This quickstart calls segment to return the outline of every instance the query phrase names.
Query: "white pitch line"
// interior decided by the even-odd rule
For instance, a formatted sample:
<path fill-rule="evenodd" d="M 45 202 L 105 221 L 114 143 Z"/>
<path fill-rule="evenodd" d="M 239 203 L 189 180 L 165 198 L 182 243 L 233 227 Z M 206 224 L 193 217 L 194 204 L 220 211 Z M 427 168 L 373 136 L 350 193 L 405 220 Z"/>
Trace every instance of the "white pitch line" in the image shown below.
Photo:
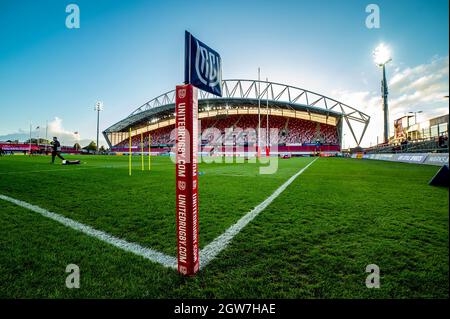
<path fill-rule="evenodd" d="M 102 231 L 97 230 L 91 227 L 75 221 L 71 219 L 46 210 L 38 206 L 0 194 L 0 199 L 4 200 L 37 213 L 60 223 L 68 227 L 100 240 L 123 250 L 145 258 L 169 268 L 177 269 L 177 259 L 173 257 L 149 248 L 143 247 L 138 244 L 129 242 L 111 235 Z"/>
<path fill-rule="evenodd" d="M 223 234 L 219 236 L 206 246 L 200 251 L 200 268 L 202 269 L 208 265 L 212 260 L 216 258 L 219 253 L 224 250 L 234 237 L 250 222 L 286 189 L 291 183 L 311 165 L 319 158 L 316 158 L 289 179 L 276 190 L 266 199 L 249 212 L 238 221 L 227 229 Z"/>
<path fill-rule="evenodd" d="M 211 173 L 212 176 L 222 176 L 239 177 L 251 177 L 253 178 L 257 175 L 251 175 L 235 174 L 218 173 Z"/>
<path fill-rule="evenodd" d="M 0 199 L 4 200 L 29 210 L 33 211 L 73 229 L 112 245 L 123 250 L 145 258 L 169 268 L 177 269 L 177 258 L 165 254 L 152 249 L 141 246 L 138 244 L 129 242 L 93 228 L 71 219 L 46 210 L 38 206 L 0 194 Z M 265 200 L 244 216 L 237 222 L 226 230 L 223 234 L 219 236 L 206 246 L 200 252 L 200 268 L 202 269 L 208 265 L 223 250 L 224 250 L 234 237 L 250 222 L 262 211 L 269 205 L 301 174 L 318 159 L 316 158 L 290 178 Z"/>

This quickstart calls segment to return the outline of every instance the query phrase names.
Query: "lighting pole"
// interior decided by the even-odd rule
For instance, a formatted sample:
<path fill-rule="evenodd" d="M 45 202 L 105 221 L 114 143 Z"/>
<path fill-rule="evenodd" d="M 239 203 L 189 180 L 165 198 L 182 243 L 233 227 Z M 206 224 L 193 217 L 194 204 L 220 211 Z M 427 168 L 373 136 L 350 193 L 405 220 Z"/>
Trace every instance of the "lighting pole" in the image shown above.
<path fill-rule="evenodd" d="M 447 137 L 449 134 L 449 130 L 450 126 L 449 128 L 449 123 L 447 120 Z M 447 95 L 445 96 L 443 97 L 449 99 L 449 95 Z"/>
<path fill-rule="evenodd" d="M 382 68 L 382 82 L 381 86 L 383 102 L 384 120 L 384 143 L 388 143 L 389 139 L 389 120 L 388 97 L 388 87 L 386 79 L 386 72 L 385 68 L 386 64 L 392 61 L 390 50 L 383 44 L 379 44 L 373 53 L 374 60 L 377 65 Z"/>
<path fill-rule="evenodd" d="M 99 146 L 99 114 L 103 109 L 103 102 L 101 101 L 97 101 L 95 105 L 95 106 L 94 110 L 97 111 L 97 132 L 96 147 L 96 151 L 98 154 Z"/>
<path fill-rule="evenodd" d="M 32 131 L 32 125 L 30 122 L 30 132 L 29 137 L 30 135 L 29 140 L 29 154 L 31 157 L 31 148 L 33 147 L 31 147 Z"/>
<path fill-rule="evenodd" d="M 45 137 L 46 135 L 45 140 L 46 140 L 45 145 L 45 153 L 47 156 L 48 146 L 47 148 L 48 144 L 48 120 L 46 120 L 46 131 L 45 135 L 46 133 Z"/>
<path fill-rule="evenodd" d="M 40 143 L 39 145 L 40 135 L 40 126 L 37 126 L 36 131 L 37 129 L 37 139 L 38 153 L 39 151 L 39 147 Z"/>

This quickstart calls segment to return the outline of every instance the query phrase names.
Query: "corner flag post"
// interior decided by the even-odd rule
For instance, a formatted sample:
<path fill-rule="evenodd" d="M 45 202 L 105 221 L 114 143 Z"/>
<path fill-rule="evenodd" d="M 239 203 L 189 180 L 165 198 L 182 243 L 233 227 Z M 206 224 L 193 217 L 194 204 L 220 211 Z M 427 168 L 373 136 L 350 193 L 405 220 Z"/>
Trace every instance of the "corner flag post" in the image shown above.
<path fill-rule="evenodd" d="M 176 134 L 177 138 L 176 167 L 176 192 L 178 259 L 178 271 L 184 275 L 194 275 L 199 269 L 198 234 L 198 199 L 197 150 L 198 119 L 197 89 L 190 84 L 185 85 L 178 85 L 176 88 Z"/>
<path fill-rule="evenodd" d="M 219 54 L 186 31 L 185 36 L 185 84 L 176 86 L 175 97 L 175 109 L 176 121 L 175 125 L 176 137 L 175 157 L 176 161 L 176 211 L 178 271 L 184 275 L 194 275 L 199 269 L 198 224 L 198 162 L 197 158 L 198 152 L 198 89 L 215 95 L 222 96 L 222 79 L 221 58 Z"/>
<path fill-rule="evenodd" d="M 129 133 L 129 176 L 131 176 L 131 155 L 132 147 L 131 143 L 132 143 L 131 131 L 131 127 L 130 126 Z"/>

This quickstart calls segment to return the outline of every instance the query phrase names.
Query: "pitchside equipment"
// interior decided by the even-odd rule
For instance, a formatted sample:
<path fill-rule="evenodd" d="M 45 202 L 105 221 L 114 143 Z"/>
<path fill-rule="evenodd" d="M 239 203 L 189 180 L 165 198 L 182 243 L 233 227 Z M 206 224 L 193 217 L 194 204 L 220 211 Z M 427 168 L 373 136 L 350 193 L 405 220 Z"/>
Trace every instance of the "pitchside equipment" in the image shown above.
<path fill-rule="evenodd" d="M 74 161 L 67 160 L 63 160 L 62 163 L 62 165 L 76 165 L 81 163 L 80 160 L 72 160 Z"/>
<path fill-rule="evenodd" d="M 440 186 L 449 187 L 449 168 L 447 165 L 443 165 L 435 175 L 429 182 L 429 185 L 436 186 Z"/>
<path fill-rule="evenodd" d="M 176 195 L 177 241 L 178 271 L 185 275 L 194 275 L 199 269 L 198 228 L 198 166 L 197 162 L 198 148 L 198 88 L 222 97 L 221 59 L 219 54 L 195 38 L 186 30 L 185 35 L 185 85 L 176 86 L 176 125 Z"/>

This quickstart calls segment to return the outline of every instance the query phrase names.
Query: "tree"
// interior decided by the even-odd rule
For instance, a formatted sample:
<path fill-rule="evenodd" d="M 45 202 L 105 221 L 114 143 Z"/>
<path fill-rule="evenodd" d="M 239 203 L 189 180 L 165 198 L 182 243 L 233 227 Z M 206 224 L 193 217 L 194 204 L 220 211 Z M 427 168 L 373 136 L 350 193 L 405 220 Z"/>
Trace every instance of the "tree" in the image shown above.
<path fill-rule="evenodd" d="M 100 153 L 101 152 L 105 152 L 106 151 L 103 145 L 99 148 Z"/>
<path fill-rule="evenodd" d="M 81 147 L 79 143 L 75 143 L 73 147 L 74 148 L 77 150 L 80 150 L 81 148 Z"/>
<path fill-rule="evenodd" d="M 90 144 L 83 148 L 84 149 L 90 152 L 90 151 L 94 151 L 95 152 L 97 148 L 96 147 L 96 143 L 93 141 L 91 141 Z"/>
<path fill-rule="evenodd" d="M 50 145 L 50 141 L 44 138 L 39 138 L 39 144 Z"/>
<path fill-rule="evenodd" d="M 33 138 L 31 138 L 31 144 L 37 144 L 37 139 Z M 30 144 L 30 139 L 29 139 L 25 141 L 26 142 L 23 143 Z"/>
<path fill-rule="evenodd" d="M 36 138 L 31 138 L 31 144 L 37 144 L 39 143 L 41 145 L 49 145 L 50 143 L 49 141 L 43 138 L 39 138 L 39 140 Z M 29 139 L 24 142 L 25 144 L 29 144 L 30 143 L 30 139 Z"/>

